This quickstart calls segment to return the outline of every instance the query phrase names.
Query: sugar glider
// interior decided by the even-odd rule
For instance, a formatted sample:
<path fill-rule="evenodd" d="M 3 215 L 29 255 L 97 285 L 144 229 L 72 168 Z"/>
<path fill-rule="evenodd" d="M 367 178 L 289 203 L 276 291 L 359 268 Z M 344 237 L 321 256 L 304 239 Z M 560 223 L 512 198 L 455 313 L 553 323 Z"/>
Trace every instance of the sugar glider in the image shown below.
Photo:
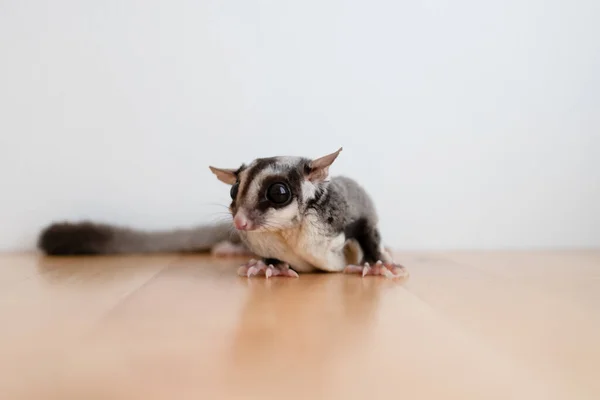
<path fill-rule="evenodd" d="M 238 253 L 249 252 L 260 258 L 251 260 L 239 268 L 238 275 L 250 277 L 255 275 L 297 277 L 299 273 L 322 271 L 369 275 L 381 275 L 391 278 L 408 277 L 405 267 L 394 263 L 390 254 L 383 246 L 378 226 L 378 217 L 372 199 L 360 185 L 350 178 L 339 176 L 329 178 L 329 168 L 343 149 L 316 159 L 302 157 L 280 156 L 258 159 L 234 169 L 209 167 L 213 174 L 222 182 L 230 186 L 231 201 L 229 208 L 235 229 L 231 231 L 231 224 L 219 224 L 191 229 L 159 232 L 147 232 L 89 222 L 75 223 L 55 223 L 41 232 L 38 246 L 48 254 L 112 254 L 181 251 L 212 251 L 218 253 Z"/>

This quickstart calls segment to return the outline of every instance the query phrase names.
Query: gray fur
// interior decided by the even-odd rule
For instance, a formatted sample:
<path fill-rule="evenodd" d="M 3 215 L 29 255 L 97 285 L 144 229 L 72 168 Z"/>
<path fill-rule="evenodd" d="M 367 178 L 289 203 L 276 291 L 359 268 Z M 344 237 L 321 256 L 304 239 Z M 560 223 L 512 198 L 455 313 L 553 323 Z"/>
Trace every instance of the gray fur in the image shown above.
<path fill-rule="evenodd" d="M 51 255 L 84 255 L 131 254 L 173 252 L 204 252 L 209 251 L 218 243 L 226 240 L 236 243 L 240 242 L 239 237 L 236 232 L 231 229 L 231 224 L 225 223 L 213 225 L 200 226 L 188 229 L 179 229 L 160 231 L 146 231 L 106 224 L 102 224 L 85 221 L 77 223 L 64 222 L 51 224 L 41 232 L 38 242 L 38 247 L 45 253 Z"/>
<path fill-rule="evenodd" d="M 248 167 L 238 170 L 236 183 L 240 188 L 229 207 L 233 217 L 239 213 L 252 220 L 256 228 L 249 231 L 240 231 L 240 238 L 252 252 L 271 262 L 278 261 L 285 263 L 302 272 L 316 269 L 329 270 L 340 270 L 346 262 L 344 252 L 349 246 L 359 251 L 350 251 L 354 254 L 361 254 L 360 262 L 372 263 L 385 259 L 378 227 L 378 217 L 373 201 L 364 189 L 354 180 L 341 176 L 327 180 L 327 174 L 313 170 L 309 159 L 296 157 L 272 157 L 253 161 Z M 293 200 L 284 207 L 266 202 L 264 194 L 271 183 L 280 181 L 286 183 L 293 194 Z"/>
<path fill-rule="evenodd" d="M 340 151 L 316 160 L 299 157 L 275 157 L 256 159 L 249 166 L 244 165 L 236 170 L 211 168 L 220 180 L 231 185 L 239 185 L 229 208 L 232 216 L 242 212 L 255 223 L 258 229 L 236 232 L 229 223 L 202 226 L 194 228 L 163 231 L 147 231 L 90 222 L 52 224 L 41 232 L 38 245 L 46 254 L 60 255 L 156 253 L 161 252 L 199 252 L 213 250 L 217 244 L 227 241 L 245 244 L 250 251 L 268 260 L 280 260 L 301 271 L 319 269 L 329 271 L 340 271 L 352 257 L 352 262 L 374 262 L 385 258 L 377 225 L 378 219 L 373 202 L 364 189 L 355 181 L 346 177 L 337 177 L 327 180 L 329 166 Z M 286 182 L 293 195 L 291 202 L 278 205 L 265 200 L 265 191 L 272 182 Z"/>
<path fill-rule="evenodd" d="M 354 180 L 350 178 L 342 176 L 332 177 L 331 181 L 321 186 L 322 192 L 317 192 L 317 194 L 307 206 L 316 210 L 325 224 L 327 224 L 332 232 L 337 233 L 343 231 L 352 223 L 361 218 L 367 219 L 371 225 L 377 225 L 378 221 L 378 216 L 373 201 L 364 189 Z"/>

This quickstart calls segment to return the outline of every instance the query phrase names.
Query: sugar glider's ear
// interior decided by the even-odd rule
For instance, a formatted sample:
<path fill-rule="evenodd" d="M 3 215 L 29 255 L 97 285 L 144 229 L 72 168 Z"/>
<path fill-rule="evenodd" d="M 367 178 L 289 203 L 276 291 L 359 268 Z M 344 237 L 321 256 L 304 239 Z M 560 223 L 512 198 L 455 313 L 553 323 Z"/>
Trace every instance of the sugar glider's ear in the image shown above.
<path fill-rule="evenodd" d="M 209 167 L 210 169 L 216 176 L 220 181 L 230 185 L 234 185 L 237 180 L 237 170 L 231 169 L 223 169 L 210 166 Z"/>
<path fill-rule="evenodd" d="M 311 161 L 308 166 L 307 179 L 313 182 L 321 182 L 327 179 L 329 173 L 329 169 L 330 165 L 334 162 L 343 148 L 340 148 L 335 152 Z"/>

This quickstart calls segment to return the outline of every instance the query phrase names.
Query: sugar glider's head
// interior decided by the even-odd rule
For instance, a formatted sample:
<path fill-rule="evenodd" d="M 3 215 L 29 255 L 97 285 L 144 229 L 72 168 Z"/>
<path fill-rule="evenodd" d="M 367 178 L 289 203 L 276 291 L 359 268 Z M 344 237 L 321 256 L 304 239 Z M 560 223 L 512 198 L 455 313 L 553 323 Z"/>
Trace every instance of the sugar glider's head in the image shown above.
<path fill-rule="evenodd" d="M 328 177 L 328 169 L 342 150 L 341 147 L 338 151 L 316 159 L 311 159 L 300 157 L 281 157 L 260 158 L 247 165 L 243 165 L 236 169 L 210 168 L 219 180 L 231 186 L 230 193 L 232 200 L 229 209 L 233 217 L 233 221 L 236 229 L 244 231 L 274 231 L 292 228 L 299 223 L 308 202 L 314 197 Z"/>

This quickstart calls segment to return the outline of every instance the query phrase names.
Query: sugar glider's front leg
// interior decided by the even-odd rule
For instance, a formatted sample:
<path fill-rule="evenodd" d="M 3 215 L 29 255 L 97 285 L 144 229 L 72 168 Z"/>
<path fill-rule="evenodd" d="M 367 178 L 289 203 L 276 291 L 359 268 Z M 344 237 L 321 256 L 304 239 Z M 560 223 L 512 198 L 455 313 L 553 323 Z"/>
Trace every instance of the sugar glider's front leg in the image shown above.
<path fill-rule="evenodd" d="M 257 260 L 253 259 L 241 266 L 238 270 L 238 275 L 241 276 L 250 277 L 258 275 L 264 275 L 267 279 L 273 276 L 292 277 L 300 277 L 288 264 L 276 259 L 269 259 Z"/>

